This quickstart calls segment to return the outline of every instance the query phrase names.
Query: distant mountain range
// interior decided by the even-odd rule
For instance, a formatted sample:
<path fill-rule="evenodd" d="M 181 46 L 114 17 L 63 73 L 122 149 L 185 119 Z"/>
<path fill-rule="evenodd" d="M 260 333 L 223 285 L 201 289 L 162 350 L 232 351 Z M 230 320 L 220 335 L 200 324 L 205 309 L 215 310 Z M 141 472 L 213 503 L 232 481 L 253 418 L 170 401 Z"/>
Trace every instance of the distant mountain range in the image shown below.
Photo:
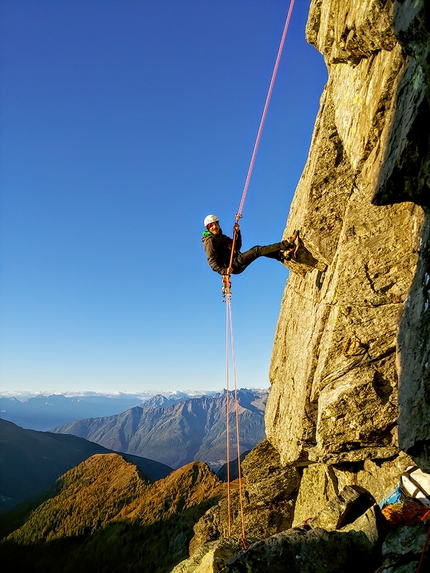
<path fill-rule="evenodd" d="M 166 407 L 177 401 L 203 395 L 215 395 L 214 391 L 190 393 L 182 392 L 169 392 L 162 396 L 149 392 L 144 392 L 140 394 L 128 394 L 122 393 L 114 394 L 88 393 L 72 395 L 55 394 L 21 395 L 12 396 L 7 393 L 0 393 L 0 418 L 10 421 L 24 428 L 45 431 L 57 426 L 63 425 L 78 419 L 109 416 L 117 414 L 135 406 L 144 404 L 156 407 Z"/>
<path fill-rule="evenodd" d="M 54 433 L 72 434 L 81 437 L 115 451 L 131 454 L 155 460 L 174 468 L 178 468 L 193 461 L 204 461 L 217 471 L 226 461 L 226 392 L 210 397 L 206 396 L 177 401 L 169 405 L 158 397 L 153 400 L 127 410 L 119 414 L 107 417 L 83 419 L 69 423 L 53 429 Z M 238 393 L 241 452 L 248 451 L 265 438 L 264 412 L 268 391 L 240 389 Z M 235 429 L 235 414 L 233 410 L 233 399 L 230 394 L 230 413 L 229 417 L 232 434 Z M 160 399 L 163 407 L 153 407 Z"/>
<path fill-rule="evenodd" d="M 58 477 L 94 454 L 110 454 L 112 451 L 94 443 L 75 436 L 49 433 L 23 429 L 10 422 L 0 419 L 0 512 L 7 511 L 19 503 L 32 499 L 52 485 Z M 126 454 L 122 454 L 123 458 L 133 463 L 146 475 L 154 481 L 165 477 L 171 472 L 172 468 L 154 461 Z"/>

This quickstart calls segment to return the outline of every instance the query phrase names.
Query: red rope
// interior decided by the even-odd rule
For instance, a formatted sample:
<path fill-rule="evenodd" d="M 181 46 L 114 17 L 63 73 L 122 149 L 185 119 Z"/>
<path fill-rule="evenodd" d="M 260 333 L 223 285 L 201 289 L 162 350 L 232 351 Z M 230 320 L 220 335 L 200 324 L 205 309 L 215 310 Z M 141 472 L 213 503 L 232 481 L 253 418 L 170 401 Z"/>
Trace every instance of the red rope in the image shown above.
<path fill-rule="evenodd" d="M 230 461 L 230 427 L 229 416 L 230 412 L 229 401 L 229 369 L 228 362 L 230 346 L 231 346 L 231 359 L 233 371 L 234 384 L 236 440 L 237 450 L 238 477 L 239 487 L 239 505 L 240 511 L 242 532 L 241 539 L 243 546 L 246 550 L 244 513 L 242 484 L 243 485 L 241 466 L 240 430 L 239 425 L 239 404 L 237 388 L 237 380 L 234 341 L 232 313 L 231 300 L 231 293 L 226 296 L 226 409 L 227 457 L 227 502 L 228 524 L 228 534 L 230 537 L 232 532 L 231 503 L 231 484 Z"/>
<path fill-rule="evenodd" d="M 424 545 L 422 549 L 420 560 L 418 566 L 416 570 L 416 573 L 419 573 L 420 571 L 426 555 L 427 546 L 429 541 L 430 535 L 430 527 L 427 533 Z"/>
<path fill-rule="evenodd" d="M 228 525 L 228 536 L 231 536 L 231 502 L 230 485 L 231 481 L 230 468 L 230 436 L 229 407 L 229 336 L 229 318 L 231 307 L 230 309 L 229 298 L 226 305 L 226 358 L 225 363 L 226 361 L 226 428 L 227 450 L 227 503 Z"/>
<path fill-rule="evenodd" d="M 229 297 L 228 304 L 230 308 L 230 325 L 231 347 L 233 368 L 234 382 L 235 410 L 236 432 L 237 456 L 239 491 L 239 501 L 241 520 L 242 535 L 241 538 L 244 548 L 246 548 L 245 535 L 244 513 L 243 500 L 242 484 L 241 461 L 240 433 L 239 422 L 239 405 L 237 389 L 237 381 L 236 368 L 234 344 L 233 324 L 232 319 L 231 297 Z"/>

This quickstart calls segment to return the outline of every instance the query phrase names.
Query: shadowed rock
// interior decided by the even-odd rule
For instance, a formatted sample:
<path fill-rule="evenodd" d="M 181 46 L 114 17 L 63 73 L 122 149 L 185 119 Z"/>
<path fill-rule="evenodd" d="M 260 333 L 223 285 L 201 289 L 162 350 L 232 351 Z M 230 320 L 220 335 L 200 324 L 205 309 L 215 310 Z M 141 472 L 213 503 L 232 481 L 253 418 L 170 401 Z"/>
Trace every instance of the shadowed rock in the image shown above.
<path fill-rule="evenodd" d="M 349 523 L 351 523 L 361 515 L 375 503 L 375 501 L 366 490 L 357 486 L 347 486 L 336 497 L 332 498 L 322 511 L 316 516 L 310 519 L 306 522 L 311 528 L 322 528 L 329 531 L 339 529 Z"/>
<path fill-rule="evenodd" d="M 364 533 L 358 532 L 341 533 L 337 532 L 329 532 L 319 529 L 308 531 L 292 529 L 251 545 L 247 550 L 240 553 L 227 564 L 222 573 L 282 573 L 319 573 L 323 571 L 327 573 L 355 573 L 372 570 L 372 545 L 368 540 Z"/>

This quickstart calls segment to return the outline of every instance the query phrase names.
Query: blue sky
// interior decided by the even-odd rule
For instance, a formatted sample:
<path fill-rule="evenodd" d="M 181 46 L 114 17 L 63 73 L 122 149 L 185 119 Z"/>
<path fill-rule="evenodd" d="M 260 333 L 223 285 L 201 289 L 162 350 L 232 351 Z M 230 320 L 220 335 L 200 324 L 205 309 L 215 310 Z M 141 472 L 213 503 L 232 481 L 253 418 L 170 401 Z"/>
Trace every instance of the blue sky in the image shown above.
<path fill-rule="evenodd" d="M 221 390 L 225 382 L 225 307 L 221 294 L 221 279 L 207 264 L 201 242 L 202 220 L 209 212 L 219 216 L 224 233 L 230 234 L 237 212 L 290 0 L 0 0 L 0 253 L 1 259 L 0 390 L 134 392 L 149 390 Z M 309 0 L 296 1 L 241 221 L 244 249 L 280 240 L 295 188 L 305 164 L 320 97 L 327 75 L 322 56 L 304 40 Z M 234 280 L 232 302 L 239 387 L 267 387 L 270 359 L 277 319 L 288 270 L 276 261 L 261 258 Z"/>

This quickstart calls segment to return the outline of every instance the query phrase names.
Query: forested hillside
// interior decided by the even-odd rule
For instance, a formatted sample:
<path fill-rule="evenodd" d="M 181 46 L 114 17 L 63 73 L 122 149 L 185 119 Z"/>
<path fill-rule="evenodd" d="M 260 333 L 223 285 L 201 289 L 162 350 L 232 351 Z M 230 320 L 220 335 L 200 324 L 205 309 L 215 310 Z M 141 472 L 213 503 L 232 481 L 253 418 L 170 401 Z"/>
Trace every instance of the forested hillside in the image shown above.
<path fill-rule="evenodd" d="M 64 572 L 141 571 L 148 573 L 168 570 L 187 555 L 188 543 L 192 536 L 192 528 L 201 515 L 223 495 L 224 485 L 205 464 L 194 463 L 184 467 L 164 479 L 152 484 L 135 466 L 116 454 L 100 455 L 96 454 L 62 476 L 46 501 L 22 520 L 22 525 L 0 544 L 2 571 L 10 573 L 19 571 L 53 573 Z"/>
<path fill-rule="evenodd" d="M 75 436 L 67 435 L 62 435 L 23 429 L 10 422 L 0 419 L 0 512 L 7 511 L 19 503 L 31 500 L 53 484 L 64 473 L 96 453 L 112 453 L 112 451 L 97 444 Z M 154 461 L 136 456 L 124 454 L 124 458 L 132 462 L 142 471 L 153 480 L 163 478 L 171 472 L 172 468 Z"/>

